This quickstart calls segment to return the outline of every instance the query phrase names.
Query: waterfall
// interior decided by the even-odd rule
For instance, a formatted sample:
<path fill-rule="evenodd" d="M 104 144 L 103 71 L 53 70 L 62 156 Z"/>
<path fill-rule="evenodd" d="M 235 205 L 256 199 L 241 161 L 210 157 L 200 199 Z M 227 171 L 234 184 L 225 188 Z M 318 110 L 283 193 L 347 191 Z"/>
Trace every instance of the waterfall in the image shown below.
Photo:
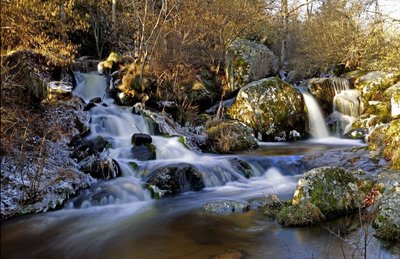
<path fill-rule="evenodd" d="M 343 114 L 354 117 L 358 117 L 361 115 L 363 108 L 363 104 L 361 99 L 361 95 L 360 91 L 356 89 L 351 89 L 353 90 L 346 90 L 339 93 L 335 95 L 333 102 L 334 106 L 334 111 L 338 111 Z"/>
<path fill-rule="evenodd" d="M 307 112 L 309 121 L 310 130 L 313 137 L 319 139 L 323 138 L 327 138 L 329 137 L 329 133 L 321 110 L 318 104 L 312 95 L 307 92 L 303 91 L 302 92 L 305 102 L 307 108 Z"/>
<path fill-rule="evenodd" d="M 77 80 L 77 85 L 74 91 L 74 93 L 78 95 L 84 99 L 87 102 L 96 97 L 104 98 L 106 93 L 107 85 L 106 81 L 104 77 L 96 73 L 82 73 L 78 72 L 75 74 L 76 82 Z"/>
<path fill-rule="evenodd" d="M 332 85 L 336 95 L 342 92 L 350 89 L 350 84 L 348 79 L 344 78 L 337 77 L 333 77 L 329 79 Z"/>

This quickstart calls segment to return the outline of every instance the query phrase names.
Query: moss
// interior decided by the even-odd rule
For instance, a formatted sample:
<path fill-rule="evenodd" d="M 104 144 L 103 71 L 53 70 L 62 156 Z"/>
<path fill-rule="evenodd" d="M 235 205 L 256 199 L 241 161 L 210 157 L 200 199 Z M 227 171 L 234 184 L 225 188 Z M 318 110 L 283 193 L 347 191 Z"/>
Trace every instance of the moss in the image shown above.
<path fill-rule="evenodd" d="M 298 206 L 291 206 L 283 207 L 280 211 L 277 216 L 278 223 L 287 226 L 303 226 L 315 224 L 320 222 L 324 220 L 325 216 L 321 212 L 316 206 L 310 203 L 306 203 Z"/>
<path fill-rule="evenodd" d="M 147 149 L 152 153 L 155 153 L 156 151 L 156 146 L 150 143 L 146 143 L 144 144 Z"/>
<path fill-rule="evenodd" d="M 186 146 L 185 141 L 185 137 L 184 136 L 180 136 L 178 141 L 183 145 Z"/>
<path fill-rule="evenodd" d="M 132 162 L 132 161 L 128 163 L 130 166 L 132 170 L 136 170 L 138 168 L 138 164 L 134 162 Z"/>

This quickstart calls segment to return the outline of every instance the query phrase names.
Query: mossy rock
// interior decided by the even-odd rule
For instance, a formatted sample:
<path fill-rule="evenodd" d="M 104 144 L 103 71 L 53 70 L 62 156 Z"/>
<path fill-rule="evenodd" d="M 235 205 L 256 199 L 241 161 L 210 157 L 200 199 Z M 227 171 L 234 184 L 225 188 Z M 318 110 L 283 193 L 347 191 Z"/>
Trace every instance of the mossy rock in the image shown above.
<path fill-rule="evenodd" d="M 400 119 L 397 119 L 390 122 L 385 133 L 385 138 L 384 157 L 389 161 L 392 168 L 392 169 L 396 170 L 400 170 Z"/>
<path fill-rule="evenodd" d="M 363 200 L 372 187 L 370 183 L 363 180 L 358 177 L 356 172 L 350 172 L 345 169 L 336 167 L 322 167 L 311 170 L 305 173 L 304 177 L 300 178 L 293 197 L 292 204 L 294 206 L 300 206 L 309 203 L 316 206 L 321 212 L 328 219 L 352 213 L 363 206 Z"/>
<path fill-rule="evenodd" d="M 392 181 L 394 182 L 389 182 L 387 187 L 380 200 L 380 204 L 378 210 L 378 212 L 374 220 L 373 225 L 377 230 L 375 235 L 380 239 L 397 242 L 400 242 L 400 181 Z"/>
<path fill-rule="evenodd" d="M 229 89 L 232 92 L 237 90 L 249 83 L 269 76 L 277 75 L 279 71 L 279 62 L 277 57 L 264 45 L 245 39 L 237 39 L 228 46 L 225 58 L 226 70 L 226 77 L 228 81 Z"/>
<path fill-rule="evenodd" d="M 400 81 L 400 72 L 392 72 L 372 71 L 358 78 L 355 82 L 355 88 L 362 90 L 362 97 L 365 104 L 372 100 L 381 101 L 385 99 L 384 92 L 386 89 Z"/>
<path fill-rule="evenodd" d="M 306 114 L 304 108 L 304 102 L 303 97 L 299 90 L 275 77 L 268 78 L 253 82 L 247 85 L 240 90 L 233 105 L 228 111 L 228 115 L 234 119 L 242 122 L 260 133 L 262 140 L 267 141 L 274 141 L 283 139 L 290 140 L 290 131 L 295 130 L 302 135 L 305 135 L 306 119 Z"/>
<path fill-rule="evenodd" d="M 286 226 L 304 226 L 316 224 L 321 222 L 325 220 L 325 216 L 321 212 L 318 207 L 311 203 L 305 203 L 297 206 L 289 206 L 283 207 L 277 215 L 277 219 L 279 224 Z"/>
<path fill-rule="evenodd" d="M 241 122 L 229 120 L 222 121 L 213 121 L 207 124 L 207 128 L 206 130 L 211 150 L 220 153 L 231 153 L 236 151 L 240 151 L 252 149 L 258 147 L 257 141 L 255 139 L 253 134 L 253 130 Z"/>

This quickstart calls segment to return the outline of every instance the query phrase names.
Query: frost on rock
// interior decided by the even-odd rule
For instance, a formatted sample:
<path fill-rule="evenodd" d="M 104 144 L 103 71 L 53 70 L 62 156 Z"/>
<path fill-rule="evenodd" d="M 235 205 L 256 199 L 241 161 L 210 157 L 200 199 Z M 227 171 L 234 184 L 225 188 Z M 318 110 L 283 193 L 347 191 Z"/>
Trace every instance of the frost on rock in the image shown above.
<path fill-rule="evenodd" d="M 42 144 L 43 153 L 39 153 L 37 148 L 30 149 L 26 148 L 21 152 L 19 148 L 14 148 L 10 154 L 1 157 L 1 216 L 3 220 L 18 215 L 41 212 L 55 209 L 60 207 L 64 201 L 76 193 L 79 188 L 86 188 L 95 182 L 92 177 L 77 170 L 77 164 L 70 157 L 69 147 L 67 145 L 71 137 L 79 132 L 78 128 L 77 121 L 86 121 L 81 112 L 82 104 L 79 100 L 73 98 L 69 100 L 60 102 L 55 105 L 46 106 L 43 116 L 43 125 L 46 129 L 62 127 L 62 131 L 58 130 L 53 136 L 45 139 L 35 135 L 29 136 L 36 145 Z"/>

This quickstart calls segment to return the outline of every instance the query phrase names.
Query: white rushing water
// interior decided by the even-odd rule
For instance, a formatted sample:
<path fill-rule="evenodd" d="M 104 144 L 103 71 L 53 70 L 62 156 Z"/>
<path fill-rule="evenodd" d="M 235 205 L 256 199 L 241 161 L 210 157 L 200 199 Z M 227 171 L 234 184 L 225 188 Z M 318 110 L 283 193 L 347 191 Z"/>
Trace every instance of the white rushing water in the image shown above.
<path fill-rule="evenodd" d="M 312 95 L 306 92 L 303 92 L 303 94 L 305 102 L 307 109 L 308 118 L 309 120 L 310 130 L 313 137 L 318 139 L 329 138 L 329 133 L 320 107 Z"/>

